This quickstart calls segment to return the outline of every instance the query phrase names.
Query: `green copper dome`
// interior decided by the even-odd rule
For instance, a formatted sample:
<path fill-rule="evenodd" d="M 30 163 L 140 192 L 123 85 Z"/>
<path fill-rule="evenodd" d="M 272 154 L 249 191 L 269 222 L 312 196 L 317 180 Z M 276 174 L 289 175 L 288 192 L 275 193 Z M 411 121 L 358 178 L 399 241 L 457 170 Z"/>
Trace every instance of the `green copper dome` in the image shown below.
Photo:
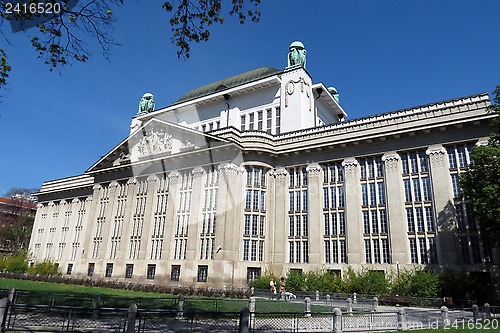
<path fill-rule="evenodd" d="M 179 98 L 174 104 L 184 102 L 225 90 L 248 83 L 254 81 L 274 75 L 283 72 L 275 68 L 269 67 L 262 67 L 256 69 L 209 84 L 200 87 L 190 91 Z"/>

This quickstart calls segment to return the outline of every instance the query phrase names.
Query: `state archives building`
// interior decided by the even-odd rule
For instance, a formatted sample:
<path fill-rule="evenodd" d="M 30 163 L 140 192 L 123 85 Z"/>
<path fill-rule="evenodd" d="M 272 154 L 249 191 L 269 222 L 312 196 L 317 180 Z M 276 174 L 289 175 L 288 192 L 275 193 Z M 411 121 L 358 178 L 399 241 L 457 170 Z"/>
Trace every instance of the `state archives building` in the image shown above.
<path fill-rule="evenodd" d="M 38 194 L 39 203 L 30 244 L 33 261 L 51 258 L 66 274 L 134 282 L 218 288 L 244 287 L 248 280 L 267 273 L 284 276 L 289 270 L 345 272 L 348 267 L 390 272 L 423 264 L 438 271 L 444 268 L 460 269 L 498 276 L 499 251 L 482 245 L 479 224 L 461 195 L 458 176 L 471 163 L 469 154 L 474 145 L 485 143 L 491 130 L 489 123 L 493 115 L 486 112 L 491 101 L 485 93 L 347 121 L 335 89 L 313 81 L 305 68 L 305 51 L 301 43 L 295 42 L 291 46 L 286 70 L 263 67 L 192 90 L 167 107 L 155 110 L 153 95 L 145 94 L 132 121 L 130 135 L 81 175 L 45 182 Z"/>

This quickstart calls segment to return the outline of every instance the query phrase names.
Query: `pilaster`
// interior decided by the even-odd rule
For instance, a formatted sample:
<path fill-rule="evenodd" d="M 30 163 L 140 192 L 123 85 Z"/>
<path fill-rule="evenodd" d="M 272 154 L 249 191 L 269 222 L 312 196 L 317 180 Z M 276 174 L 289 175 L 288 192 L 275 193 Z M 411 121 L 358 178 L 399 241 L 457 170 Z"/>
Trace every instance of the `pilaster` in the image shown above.
<path fill-rule="evenodd" d="M 287 212 L 287 203 L 288 181 L 287 176 L 288 174 L 285 168 L 281 167 L 272 171 L 270 179 L 270 182 L 275 199 L 274 206 L 268 205 L 273 211 L 273 214 L 268 223 L 269 231 L 267 238 L 268 238 L 269 259 L 271 266 L 271 273 L 280 274 L 284 263 L 286 262 L 287 240 L 287 230 L 289 230 Z"/>
<path fill-rule="evenodd" d="M 124 217 L 124 224 L 122 229 L 120 249 L 117 252 L 117 258 L 128 259 L 127 251 L 130 245 L 130 228 L 132 224 L 133 219 L 134 201 L 137 190 L 137 180 L 134 178 L 130 178 L 127 182 L 127 190 L 126 207 Z"/>
<path fill-rule="evenodd" d="M 438 262 L 441 264 L 457 264 L 457 246 L 454 233 L 455 225 L 455 221 L 453 195 L 451 180 L 449 173 L 449 166 L 446 149 L 441 145 L 433 145 L 425 152 L 429 157 L 431 179 L 434 197 L 434 207 L 437 218 L 437 230 Z"/>
<path fill-rule="evenodd" d="M 97 257 L 97 259 L 105 259 L 109 257 L 105 254 L 109 254 L 109 250 L 111 234 L 111 227 L 114 221 L 114 216 L 116 211 L 117 201 L 117 195 L 118 197 L 117 189 L 119 185 L 117 181 L 112 181 L 109 186 L 109 200 L 104 224 L 102 230 L 101 238 L 102 238 Z M 96 263 L 95 270 L 94 272 L 100 274 L 105 268 Z"/>
<path fill-rule="evenodd" d="M 94 236 L 96 232 L 97 226 L 97 219 L 99 212 L 100 196 L 102 192 L 103 188 L 100 184 L 95 184 L 93 187 L 92 199 L 89 206 L 87 209 L 88 213 L 89 211 L 87 228 L 84 228 L 85 232 L 84 233 L 84 239 L 81 260 L 82 258 L 82 263 L 86 264 L 91 261 L 93 241 Z M 87 268 L 82 265 L 78 271 L 82 274 L 86 273 Z"/>
<path fill-rule="evenodd" d="M 168 175 L 169 181 L 169 192 L 167 201 L 167 205 L 166 222 L 164 236 L 164 245 L 162 251 L 162 258 L 165 260 L 171 259 L 172 257 L 171 253 L 173 248 L 173 237 L 175 228 L 178 205 L 177 204 L 179 192 L 179 181 L 180 175 L 178 171 L 173 171 Z"/>
<path fill-rule="evenodd" d="M 362 237 L 363 233 L 361 210 L 360 176 L 359 163 L 355 158 L 347 158 L 341 163 L 345 171 L 346 205 L 345 209 L 346 213 L 347 252 L 347 263 L 354 265 L 364 263 L 364 246 Z"/>
<path fill-rule="evenodd" d="M 197 167 L 192 170 L 193 177 L 192 192 L 192 198 L 190 219 L 188 233 L 188 241 L 186 255 L 186 260 L 195 260 L 198 246 L 199 246 L 200 240 L 199 233 L 200 235 L 199 224 L 200 217 L 202 205 L 203 201 L 204 202 L 202 197 L 203 193 L 203 177 L 206 173 L 202 167 Z"/>
<path fill-rule="evenodd" d="M 148 255 L 151 248 L 151 234 L 152 224 L 154 220 L 154 204 L 157 190 L 158 182 L 158 177 L 154 174 L 148 176 L 146 180 L 147 184 L 146 206 L 145 208 L 143 230 L 141 237 L 141 248 L 139 252 L 139 259 L 150 259 Z"/>
<path fill-rule="evenodd" d="M 314 264 L 321 264 L 321 258 L 324 258 L 324 248 L 321 241 L 318 241 L 318 236 L 322 235 L 321 221 L 322 215 L 322 186 L 321 167 L 316 163 L 308 165 L 306 169 L 308 180 L 308 202 L 309 240 L 309 263 Z"/>
<path fill-rule="evenodd" d="M 401 158 L 396 152 L 387 152 L 381 157 L 384 164 L 384 179 L 386 187 L 387 199 L 386 198 L 387 206 L 388 222 L 390 242 L 390 251 L 391 255 L 390 262 L 404 264 L 409 263 L 409 244 L 407 238 L 408 232 L 406 220 L 406 215 L 404 207 L 404 187 L 402 179 L 402 166 L 400 162 Z"/>

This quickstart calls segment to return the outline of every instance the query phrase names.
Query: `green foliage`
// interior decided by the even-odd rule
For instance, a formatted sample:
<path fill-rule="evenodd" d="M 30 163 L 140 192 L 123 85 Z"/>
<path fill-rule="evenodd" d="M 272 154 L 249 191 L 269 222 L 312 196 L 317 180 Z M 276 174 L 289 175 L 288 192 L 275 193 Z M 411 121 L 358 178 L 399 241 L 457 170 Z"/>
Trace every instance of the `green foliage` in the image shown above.
<path fill-rule="evenodd" d="M 249 282 L 249 287 L 251 288 L 252 287 L 256 289 L 265 289 L 269 290 L 270 288 L 270 282 L 272 279 L 275 283 L 278 283 L 278 279 L 272 274 L 267 274 L 264 276 L 259 277 L 261 278 L 255 279 Z"/>
<path fill-rule="evenodd" d="M 27 255 L 26 252 L 21 251 L 19 252 L 3 258 L 2 258 L 0 266 L 3 270 L 14 273 L 24 273 L 27 271 L 28 267 Z"/>
<path fill-rule="evenodd" d="M 353 293 L 367 294 L 372 295 L 383 295 L 388 293 L 390 285 L 390 281 L 386 278 L 384 272 L 376 271 L 364 270 L 357 273 L 352 270 L 352 268 L 349 268 L 344 278 L 344 292 Z"/>
<path fill-rule="evenodd" d="M 59 267 L 52 261 L 48 259 L 45 259 L 44 261 L 38 262 L 31 266 L 27 269 L 27 273 L 31 274 L 52 275 L 61 275 L 61 273 Z"/>
<path fill-rule="evenodd" d="M 500 246 L 500 201 L 497 199 L 500 198 L 500 86 L 499 84 L 494 92 L 494 103 L 489 110 L 497 115 L 492 121 L 492 125 L 495 130 L 491 135 L 487 145 L 479 146 L 474 147 L 471 153 L 471 157 L 474 162 L 469 166 L 468 170 L 461 175 L 460 184 L 464 195 L 468 202 L 472 205 L 475 215 L 479 222 L 481 230 L 481 235 L 483 242 L 493 247 Z"/>
<path fill-rule="evenodd" d="M 448 297 L 452 297 L 456 305 L 461 300 L 472 300 L 478 303 L 484 303 L 485 301 L 497 299 L 500 295 L 499 286 L 490 278 L 488 274 L 461 271 L 445 270 L 441 276 L 440 279 L 441 296 Z"/>
<path fill-rule="evenodd" d="M 404 270 L 397 276 L 392 285 L 392 294 L 403 296 L 424 297 L 435 297 L 439 296 L 440 279 L 438 275 L 431 271 L 416 268 L 411 270 Z"/>
<path fill-rule="evenodd" d="M 222 13 L 223 0 L 217 0 L 205 1 L 207 0 L 193 1 L 174 0 L 172 1 L 167 1 L 161 6 L 168 12 L 173 13 L 169 21 L 172 31 L 172 42 L 180 49 L 176 52 L 178 57 L 189 58 L 190 54 L 190 43 L 194 42 L 198 43 L 201 41 L 208 41 L 210 36 L 209 26 L 215 23 L 223 24 L 224 20 Z M 258 22 L 260 18 L 260 11 L 255 9 L 248 9 L 247 6 L 252 6 L 256 7 L 260 4 L 260 0 L 232 0 L 229 15 L 237 15 L 239 20 L 240 24 L 245 24 L 248 15 L 252 22 Z"/>

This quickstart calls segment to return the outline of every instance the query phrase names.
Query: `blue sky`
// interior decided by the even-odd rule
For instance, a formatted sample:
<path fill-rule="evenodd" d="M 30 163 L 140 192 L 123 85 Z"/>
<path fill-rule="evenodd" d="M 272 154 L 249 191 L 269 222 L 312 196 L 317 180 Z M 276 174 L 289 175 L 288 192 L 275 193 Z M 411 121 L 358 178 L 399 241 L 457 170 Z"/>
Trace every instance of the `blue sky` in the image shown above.
<path fill-rule="evenodd" d="M 236 19 L 227 17 L 225 24 L 212 27 L 210 42 L 193 45 L 190 60 L 177 60 L 175 45 L 171 44 L 167 13 L 160 8 L 163 1 L 146 0 L 142 1 L 126 1 L 126 5 L 114 11 L 117 21 L 114 26 L 113 37 L 122 45 L 113 47 L 109 63 L 92 40 L 87 40 L 94 57 L 87 64 L 75 63 L 59 72 L 51 72 L 36 55 L 24 33 L 7 33 L 10 44 L 1 39 L 0 45 L 8 54 L 12 70 L 7 89 L 0 91 L 0 132 L 2 147 L 0 158 L 0 195 L 13 187 L 40 187 L 44 181 L 81 174 L 128 135 L 130 123 L 143 92 L 154 93 L 157 108 L 169 105 L 186 92 L 202 85 L 263 66 L 285 68 L 289 43 L 295 40 L 303 41 L 307 51 L 307 69 L 314 80 L 338 88 L 341 104 L 351 119 L 484 92 L 491 93 L 500 81 L 500 26 L 498 19 L 500 4 L 499 0 L 343 1 L 338 0 L 296 1 L 262 0 L 260 23 L 239 25 Z"/>

